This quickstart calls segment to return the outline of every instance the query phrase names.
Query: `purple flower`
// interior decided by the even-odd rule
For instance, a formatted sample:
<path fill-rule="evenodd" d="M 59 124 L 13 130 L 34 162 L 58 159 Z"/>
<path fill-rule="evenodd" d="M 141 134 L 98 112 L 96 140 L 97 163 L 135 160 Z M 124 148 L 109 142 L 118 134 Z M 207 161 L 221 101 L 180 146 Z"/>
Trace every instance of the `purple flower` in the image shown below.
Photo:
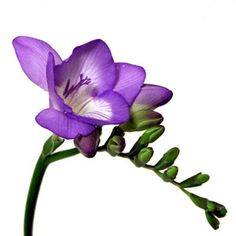
<path fill-rule="evenodd" d="M 145 78 L 145 70 L 141 67 L 125 63 L 114 63 L 109 47 L 101 40 L 95 40 L 75 48 L 69 58 L 63 61 L 58 54 L 50 45 L 43 41 L 34 38 L 19 36 L 12 41 L 19 61 L 23 70 L 30 80 L 43 89 L 49 92 L 50 107 L 42 111 L 36 116 L 36 120 L 41 126 L 50 130 L 57 135 L 67 139 L 71 139 L 81 136 L 87 136 L 92 133 L 96 126 L 100 126 L 110 124 L 121 124 L 129 121 L 130 111 L 130 107 L 139 93 Z"/>
<path fill-rule="evenodd" d="M 173 94 L 170 90 L 166 88 L 161 86 L 148 84 L 144 84 L 142 87 L 140 92 L 133 103 L 131 107 L 131 113 L 130 120 L 126 123 L 120 126 L 125 131 L 140 131 L 154 126 L 160 124 L 163 120 L 163 116 L 159 113 L 154 111 L 154 109 L 167 103 L 172 98 Z"/>

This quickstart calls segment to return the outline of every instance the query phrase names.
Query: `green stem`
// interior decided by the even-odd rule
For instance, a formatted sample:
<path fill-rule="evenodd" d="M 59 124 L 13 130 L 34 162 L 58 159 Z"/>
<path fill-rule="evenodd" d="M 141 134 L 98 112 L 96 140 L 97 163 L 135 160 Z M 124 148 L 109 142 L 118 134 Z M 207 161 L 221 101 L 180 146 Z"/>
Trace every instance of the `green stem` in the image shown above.
<path fill-rule="evenodd" d="M 56 161 L 57 161 L 73 156 L 77 154 L 79 154 L 79 150 L 77 148 L 74 148 L 70 149 L 58 152 L 47 157 L 45 160 L 46 163 L 50 164 Z"/>
<path fill-rule="evenodd" d="M 177 187 L 182 191 L 188 196 L 190 196 L 190 192 L 185 189 L 177 182 L 173 180 L 168 182 L 170 183 Z M 163 180 L 164 180 L 163 177 L 163 173 L 162 173 L 159 171 L 155 171 L 156 174 Z M 149 165 L 148 166 L 147 164 L 143 167 L 150 170 L 153 170 L 153 166 Z"/>
<path fill-rule="evenodd" d="M 179 183 L 173 180 L 173 181 L 168 182 L 170 183 L 177 187 L 182 191 L 189 197 L 190 197 L 190 192 L 183 188 L 182 187 Z M 129 155 L 129 153 L 120 153 L 118 156 L 120 157 L 129 159 L 132 163 L 133 162 L 132 158 Z M 147 164 L 144 166 L 142 167 L 149 170 L 153 170 L 152 171 L 154 170 L 153 167 L 153 166 Z M 155 172 L 157 175 L 158 176 L 163 180 L 164 180 L 163 177 L 163 173 L 162 173 L 159 171 L 155 171 Z"/>
<path fill-rule="evenodd" d="M 24 236 L 32 236 L 33 234 L 33 226 L 34 216 L 36 205 L 41 184 L 46 170 L 49 164 L 56 161 L 66 158 L 70 157 L 79 153 L 79 152 L 76 148 L 72 148 L 74 149 L 71 149 L 55 153 L 46 157 L 45 158 L 42 154 L 39 158 L 35 167 L 32 177 L 28 193 L 25 210 L 24 227 Z"/>
<path fill-rule="evenodd" d="M 45 165 L 44 159 L 40 158 L 42 157 L 40 156 L 35 167 L 31 181 L 28 193 L 25 210 L 24 225 L 24 236 L 32 236 L 33 234 L 33 222 L 35 210 L 36 205 L 39 192 L 42 180 L 48 165 L 46 163 Z"/>

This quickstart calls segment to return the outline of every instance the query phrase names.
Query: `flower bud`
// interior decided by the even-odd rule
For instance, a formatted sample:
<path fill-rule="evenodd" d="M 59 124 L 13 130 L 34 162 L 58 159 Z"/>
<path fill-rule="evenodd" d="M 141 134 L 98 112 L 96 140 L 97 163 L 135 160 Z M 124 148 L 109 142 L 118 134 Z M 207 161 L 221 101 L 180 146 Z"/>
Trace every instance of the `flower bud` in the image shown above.
<path fill-rule="evenodd" d="M 170 167 L 165 171 L 163 175 L 163 179 L 168 182 L 174 180 L 176 177 L 178 173 L 178 167 L 176 166 L 172 166 Z"/>
<path fill-rule="evenodd" d="M 140 142 L 142 143 L 146 143 L 147 144 L 152 143 L 158 139 L 164 132 L 165 129 L 164 126 L 157 126 L 159 127 L 154 127 L 149 129 L 145 131 L 143 135 L 142 134 Z"/>
<path fill-rule="evenodd" d="M 208 177 L 210 176 L 206 174 L 202 174 L 201 172 L 181 182 L 180 184 L 182 188 L 187 188 L 199 186 L 208 181 L 210 177 Z"/>
<path fill-rule="evenodd" d="M 164 127 L 162 126 L 157 126 L 159 127 L 154 127 L 147 130 L 143 133 L 143 134 L 134 145 L 131 150 L 130 153 L 131 156 L 134 156 L 138 154 L 142 148 L 144 148 L 148 146 L 148 144 L 153 142 L 161 136 L 164 132 Z"/>
<path fill-rule="evenodd" d="M 74 139 L 74 143 L 75 145 L 81 153 L 85 156 L 90 158 L 95 156 L 97 151 L 97 148 L 100 142 L 100 138 L 101 130 L 98 129 L 100 128 L 96 128 L 90 135 L 86 136 L 79 136 L 79 137 Z"/>
<path fill-rule="evenodd" d="M 145 164 L 149 162 L 152 157 L 154 152 L 152 148 L 150 147 L 146 147 L 148 148 L 143 148 L 134 159 L 134 163 L 137 167 L 141 167 L 145 166 Z"/>
<path fill-rule="evenodd" d="M 208 223 L 212 226 L 212 228 L 216 230 L 217 229 L 219 228 L 220 223 L 219 221 L 210 211 L 206 210 L 205 213 Z"/>
<path fill-rule="evenodd" d="M 108 142 L 106 146 L 107 146 L 107 151 L 110 155 L 115 156 L 119 154 L 124 150 L 125 146 L 126 145 L 125 140 L 123 136 L 116 135 L 112 137 L 111 137 Z"/>
<path fill-rule="evenodd" d="M 126 123 L 120 126 L 123 130 L 129 132 L 136 131 L 140 131 L 151 128 L 160 124 L 163 120 L 163 118 L 161 114 L 151 110 L 142 110 L 131 114 L 131 119 Z"/>
<path fill-rule="evenodd" d="M 172 148 L 166 152 L 163 156 L 154 167 L 154 170 L 159 170 L 157 171 L 165 169 L 172 165 L 178 156 L 180 151 L 177 147 L 173 147 L 175 148 Z"/>
<path fill-rule="evenodd" d="M 207 209 L 211 212 L 216 216 L 220 218 L 225 216 L 227 212 L 226 208 L 222 205 L 216 202 L 212 201 L 208 201 L 207 204 Z"/>
<path fill-rule="evenodd" d="M 42 154 L 45 157 L 53 153 L 57 148 L 63 144 L 64 140 L 64 139 L 61 138 L 54 134 L 53 135 L 48 138 L 48 139 L 44 144 L 42 152 L 41 156 Z"/>

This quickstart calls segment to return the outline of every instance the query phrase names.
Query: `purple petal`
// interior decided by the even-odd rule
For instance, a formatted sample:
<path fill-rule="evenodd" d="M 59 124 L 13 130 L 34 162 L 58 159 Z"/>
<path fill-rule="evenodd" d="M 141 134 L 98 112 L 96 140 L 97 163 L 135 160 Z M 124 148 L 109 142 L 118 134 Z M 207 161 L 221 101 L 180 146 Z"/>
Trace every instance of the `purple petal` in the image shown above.
<path fill-rule="evenodd" d="M 144 69 L 143 68 L 138 66 L 125 63 L 116 63 L 116 66 L 118 74 L 118 80 L 116 85 L 115 86 L 114 91 L 118 92 L 120 94 L 125 98 L 129 105 L 131 105 L 138 94 L 144 82 L 146 74 Z"/>
<path fill-rule="evenodd" d="M 62 96 L 67 99 L 66 103 L 69 105 L 70 101 L 75 94 L 81 97 L 80 93 L 86 94 L 86 89 L 93 90 L 93 93 L 101 94 L 105 91 L 110 90 L 113 88 L 116 82 L 116 71 L 114 62 L 110 51 L 107 45 L 101 40 L 95 40 L 78 47 L 74 49 L 72 55 L 64 62 L 62 64 L 55 67 L 55 76 L 58 95 Z"/>
<path fill-rule="evenodd" d="M 55 89 L 55 85 L 54 72 L 55 62 L 53 54 L 49 53 L 48 56 L 48 61 L 46 67 L 47 82 L 49 95 L 50 101 L 50 107 L 60 111 L 72 112 L 72 109 L 64 103 L 63 99 L 56 93 Z"/>
<path fill-rule="evenodd" d="M 116 124 L 120 124 L 126 122 L 129 118 L 130 110 L 128 105 L 125 99 L 119 94 L 115 92 L 111 91 L 107 91 L 100 95 L 92 98 L 79 110 L 74 113 L 78 114 L 85 122 L 90 123 L 95 125 Z"/>
<path fill-rule="evenodd" d="M 50 108 L 42 111 L 36 116 L 36 120 L 38 124 L 47 129 L 51 131 L 55 134 L 61 137 L 68 139 L 72 139 L 77 137 L 81 134 L 82 135 L 88 135 L 94 130 L 94 126 L 81 122 L 75 119 L 70 117 L 66 114 L 62 112 Z"/>
<path fill-rule="evenodd" d="M 158 107 L 167 103 L 172 97 L 173 93 L 168 89 L 167 88 L 155 85 L 151 85 L 145 84 L 141 89 L 140 93 L 139 94 L 136 98 L 131 108 L 131 111 L 132 113 L 136 112 L 140 110 L 146 110 L 150 109 L 152 110 Z"/>
<path fill-rule="evenodd" d="M 55 59 L 56 64 L 60 64 L 62 61 L 59 55 L 58 54 L 50 45 L 43 41 L 34 38 L 22 36 L 18 36 L 20 37 L 16 37 L 13 41 L 13 45 L 15 49 L 16 53 L 17 56 L 22 68 L 25 73 L 29 78 L 29 79 L 40 87 L 45 90 L 47 90 L 46 71 L 46 66 L 49 52 L 53 54 Z"/>

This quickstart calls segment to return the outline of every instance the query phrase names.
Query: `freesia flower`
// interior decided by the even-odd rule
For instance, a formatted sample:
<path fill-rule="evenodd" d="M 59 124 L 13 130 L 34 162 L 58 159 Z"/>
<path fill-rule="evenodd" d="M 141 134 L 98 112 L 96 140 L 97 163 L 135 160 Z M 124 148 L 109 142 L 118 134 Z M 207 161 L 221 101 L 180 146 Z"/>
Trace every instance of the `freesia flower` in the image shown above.
<path fill-rule="evenodd" d="M 36 121 L 43 127 L 54 133 L 45 143 L 34 170 L 28 193 L 25 210 L 24 227 L 24 235 L 33 235 L 33 229 L 34 215 L 41 184 L 47 167 L 54 162 L 73 156 L 80 153 L 89 158 L 94 157 L 98 151 L 105 151 L 112 156 L 118 156 L 128 159 L 137 167 L 142 167 L 155 172 L 162 180 L 173 184 L 185 192 L 195 205 L 204 210 L 208 221 L 215 230 L 219 227 L 219 218 L 225 216 L 227 212 L 226 208 L 218 203 L 196 195 L 186 190 L 185 188 L 198 186 L 208 181 L 210 176 L 200 173 L 180 182 L 175 181 L 178 171 L 178 167 L 173 165 L 179 154 L 179 149 L 176 147 L 169 149 L 155 165 L 148 164 L 155 152 L 149 145 L 157 140 L 164 133 L 165 127 L 159 124 L 163 121 L 162 115 L 153 110 L 167 103 L 172 97 L 172 92 L 168 89 L 161 86 L 144 84 L 145 76 L 145 71 L 142 67 L 126 63 L 115 63 L 108 47 L 102 40 L 95 40 L 75 48 L 69 58 L 63 61 L 57 52 L 46 42 L 34 38 L 21 36 L 14 39 L 13 44 L 19 61 L 23 70 L 32 82 L 48 92 L 49 96 L 49 107 L 40 112 L 36 117 Z M 126 146 L 125 131 L 140 131 L 146 130 L 137 140 L 129 152 L 123 152 Z M 100 137 L 102 133 L 102 125 L 117 124 L 104 144 L 100 146 Z M 56 152 L 65 140 L 61 138 L 74 139 L 74 148 Z"/>
<path fill-rule="evenodd" d="M 131 113 L 130 120 L 126 123 L 120 126 L 125 131 L 140 131 L 151 127 L 160 124 L 163 120 L 163 116 L 159 113 L 154 111 L 156 108 L 161 106 L 167 103 L 172 98 L 173 94 L 170 90 L 166 88 L 161 86 L 148 84 L 144 84 L 142 87 L 140 92 L 133 103 L 131 107 Z"/>
<path fill-rule="evenodd" d="M 59 55 L 50 45 L 43 41 L 29 37 L 19 36 L 12 41 L 19 61 L 23 70 L 30 80 L 49 93 L 50 106 L 39 113 L 36 117 L 36 121 L 43 127 L 50 130 L 58 136 L 68 139 L 72 139 L 81 136 L 87 136 L 92 133 L 96 126 L 100 126 L 110 124 L 121 124 L 129 121 L 130 111 L 130 107 L 138 94 L 145 78 L 145 71 L 142 67 L 126 63 L 115 63 L 108 47 L 102 40 L 95 40 L 75 48 L 69 58 L 63 61 Z"/>

